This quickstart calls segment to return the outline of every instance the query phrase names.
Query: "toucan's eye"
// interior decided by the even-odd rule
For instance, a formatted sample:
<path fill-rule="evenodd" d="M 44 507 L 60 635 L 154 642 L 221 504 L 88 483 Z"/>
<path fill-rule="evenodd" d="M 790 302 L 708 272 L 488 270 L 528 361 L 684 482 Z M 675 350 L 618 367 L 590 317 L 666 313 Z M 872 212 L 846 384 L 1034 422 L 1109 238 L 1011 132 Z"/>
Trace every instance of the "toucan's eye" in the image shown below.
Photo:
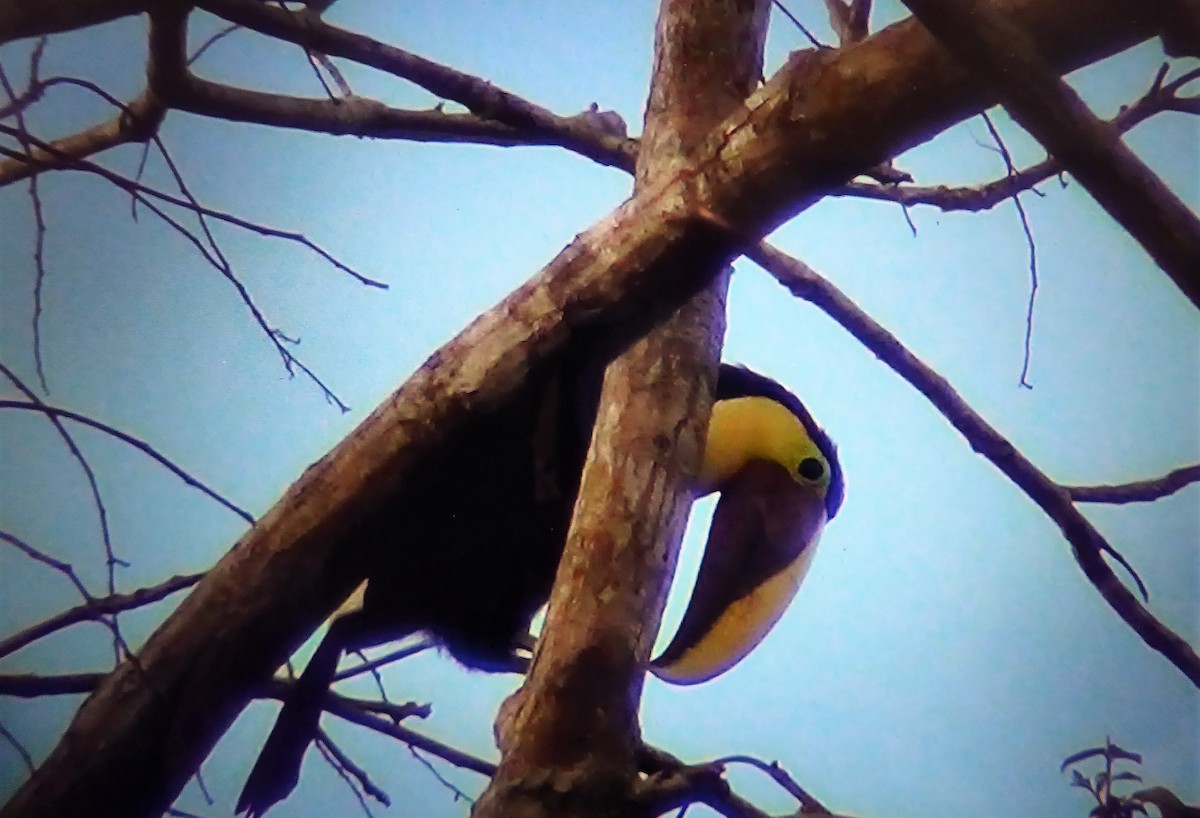
<path fill-rule="evenodd" d="M 825 468 L 822 462 L 818 458 L 809 457 L 801 461 L 797 469 L 798 475 L 810 481 L 816 481 L 820 479 L 824 473 Z"/>

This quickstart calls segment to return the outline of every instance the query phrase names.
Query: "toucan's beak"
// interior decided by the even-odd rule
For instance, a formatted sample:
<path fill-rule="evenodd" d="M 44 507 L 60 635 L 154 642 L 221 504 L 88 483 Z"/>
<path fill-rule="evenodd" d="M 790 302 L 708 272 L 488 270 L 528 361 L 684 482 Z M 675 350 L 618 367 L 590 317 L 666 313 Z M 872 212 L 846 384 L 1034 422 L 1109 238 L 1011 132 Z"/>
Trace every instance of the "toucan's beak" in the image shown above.
<path fill-rule="evenodd" d="M 698 577 L 687 611 L 669 647 L 652 664 L 652 673 L 674 684 L 695 684 L 709 680 L 731 668 L 760 643 L 787 608 L 805 576 L 827 517 L 823 501 L 816 489 L 797 483 L 779 463 L 758 460 L 749 462 L 721 487 L 721 497 L 714 515 Z"/>

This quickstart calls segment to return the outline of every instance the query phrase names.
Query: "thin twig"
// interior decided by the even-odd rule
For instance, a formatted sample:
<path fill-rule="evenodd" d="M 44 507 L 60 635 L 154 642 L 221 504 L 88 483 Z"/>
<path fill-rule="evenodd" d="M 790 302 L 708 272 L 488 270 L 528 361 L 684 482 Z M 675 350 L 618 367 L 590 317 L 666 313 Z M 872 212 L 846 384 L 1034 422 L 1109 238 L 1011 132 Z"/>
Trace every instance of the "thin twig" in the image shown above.
<path fill-rule="evenodd" d="M 745 764 L 753 767 L 767 774 L 782 788 L 795 798 L 801 804 L 803 813 L 829 813 L 828 809 L 818 800 L 804 789 L 794 778 L 775 761 L 769 763 L 755 757 L 744 755 L 731 755 L 714 760 L 711 764 L 723 766 L 735 763 Z"/>
<path fill-rule="evenodd" d="M 429 641 L 422 641 L 413 645 L 407 646 L 388 653 L 382 656 L 339 672 L 334 676 L 334 681 L 340 681 L 367 672 L 373 671 L 389 664 L 419 653 L 432 647 L 433 643 Z"/>
<path fill-rule="evenodd" d="M 1119 504 L 1138 502 L 1151 502 L 1173 494 L 1191 484 L 1200 482 L 1200 463 L 1178 468 L 1161 477 L 1113 485 L 1063 486 L 1075 502 Z"/>
<path fill-rule="evenodd" d="M 59 560 L 36 548 L 10 532 L 0 529 L 0 540 L 7 542 L 21 551 L 27 556 L 61 573 L 66 576 L 83 598 L 88 602 L 93 602 L 94 598 L 80 579 L 71 564 Z"/>
<path fill-rule="evenodd" d="M 205 40 L 187 59 L 187 65 L 190 66 L 197 62 L 206 51 L 222 39 L 226 37 L 230 34 L 241 29 L 241 26 L 237 24 L 229 24 Z"/>
<path fill-rule="evenodd" d="M 774 6 L 782 12 L 802 33 L 810 42 L 813 46 L 819 49 L 825 49 L 829 47 L 818 40 L 806 26 L 779 0 L 772 0 Z"/>
<path fill-rule="evenodd" d="M 1036 189 L 1036 185 L 1063 172 L 1063 166 L 1051 156 L 1044 160 L 1010 175 L 977 186 L 917 185 L 902 186 L 853 182 L 831 191 L 834 196 L 847 196 L 912 205 L 933 206 L 945 212 L 979 212 L 997 206 L 1019 191 Z M 1108 123 L 1119 132 L 1124 133 L 1160 113 L 1171 111 L 1200 115 L 1200 96 L 1180 98 L 1179 93 L 1184 86 L 1200 78 L 1200 67 L 1184 73 L 1170 83 L 1162 84 L 1160 70 L 1148 90 L 1138 99 L 1122 108 Z"/>
<path fill-rule="evenodd" d="M 409 744 L 408 748 L 412 756 L 428 770 L 440 784 L 449 790 L 454 795 L 454 801 L 464 800 L 471 804 L 475 803 L 475 799 L 466 793 L 446 778 L 434 765 L 431 761 L 423 756 L 414 745 Z"/>
<path fill-rule="evenodd" d="M 75 460 L 79 463 L 89 487 L 98 518 L 105 555 L 110 595 L 115 593 L 115 566 L 119 564 L 127 566 L 126 562 L 117 558 L 113 547 L 106 506 L 100 491 L 97 477 L 89 462 L 66 427 L 58 417 L 51 415 L 49 418 Z M 43 403 L 33 390 L 29 387 L 8 367 L 0 362 L 0 372 L 21 392 L 33 403 Z"/>
<path fill-rule="evenodd" d="M 24 746 L 8 728 L 0 721 L 0 737 L 3 737 L 12 747 L 21 758 L 24 764 L 30 773 L 34 772 L 35 767 L 32 756 Z"/>
<path fill-rule="evenodd" d="M 340 765 L 357 780 L 363 792 L 385 806 L 391 806 L 391 800 L 387 793 L 373 783 L 366 771 L 345 754 L 324 730 L 319 730 L 317 737 L 318 743 L 323 744 L 336 761 Z"/>
<path fill-rule="evenodd" d="M 355 797 L 367 818 L 374 818 L 372 813 L 363 795 L 345 768 L 340 762 L 338 756 L 333 753 L 332 745 L 325 734 L 319 730 L 316 742 L 316 746 L 323 759 L 338 775 L 344 781 Z"/>
<path fill-rule="evenodd" d="M 33 258 L 35 264 L 34 309 L 32 319 L 33 346 L 36 371 L 44 394 L 49 394 L 42 352 L 41 319 L 43 313 L 42 298 L 46 274 L 45 255 L 45 241 L 47 230 L 42 202 L 39 192 L 37 175 L 30 177 L 28 190 L 35 222 L 35 240 Z M 18 138 L 27 155 L 31 155 L 30 133 L 18 96 L 5 71 L 0 64 L 0 84 L 9 99 L 9 107 L 17 124 Z M 35 57 L 31 63 L 31 71 L 35 72 L 40 61 Z M 32 73 L 29 80 L 31 86 L 37 82 L 36 73 Z M 33 94 L 27 90 L 27 96 L 32 98 Z"/>
<path fill-rule="evenodd" d="M 248 220 L 230 213 L 202 205 L 192 197 L 180 198 L 140 183 L 127 179 L 81 157 L 74 157 L 41 140 L 31 139 L 32 143 L 57 160 L 67 163 L 66 168 L 96 174 L 129 192 L 131 185 L 144 194 L 257 234 L 300 244 L 331 265 L 364 285 L 386 290 L 389 286 L 384 282 L 369 278 L 343 262 L 300 232 L 284 230 Z M 136 116 L 130 106 L 109 93 L 95 83 L 75 77 L 56 77 L 44 82 L 45 86 L 51 83 L 74 86 L 87 90 L 120 109 L 125 116 Z M 153 137 L 147 137 L 146 142 L 153 141 L 169 164 L 173 165 L 161 140 Z M 38 159 L 25 157 L 12 157 L 28 163 L 42 164 Z M 11 128 L 0 131 L 14 136 Z M 177 169 L 173 169 L 178 179 Z"/>
<path fill-rule="evenodd" d="M 1039 282 L 1036 246 L 1026 212 L 1020 199 L 1018 190 L 1014 190 L 1010 196 L 1019 215 L 1027 245 L 1030 277 L 1030 288 L 1026 312 L 1023 361 L 1019 381 L 1020 386 L 1032 390 L 1028 377 L 1031 362 L 1031 350 L 1034 319 L 1034 310 Z M 988 114 L 985 112 L 981 115 L 1005 164 L 1008 178 L 1017 176 L 1017 170 L 1005 143 Z"/>
<path fill-rule="evenodd" d="M 156 191 L 152 193 L 144 186 L 85 160 L 71 160 L 72 167 L 96 173 L 141 200 L 145 207 L 195 247 L 205 260 L 231 283 L 256 322 L 270 340 L 290 376 L 294 376 L 296 368 L 302 371 L 321 391 L 325 399 L 345 413 L 350 409 L 319 377 L 284 346 L 245 286 L 221 251 L 202 216 L 190 203 Z M 201 218 L 202 230 L 212 249 L 207 248 L 194 233 L 149 200 L 148 195 L 155 195 L 159 198 L 181 206 Z M 0 146 L 0 155 L 19 157 L 17 153 Z M 0 134 L 12 130 L 0 124 Z M 45 145 L 50 151 L 56 150 L 52 146 Z"/>
<path fill-rule="evenodd" d="M 239 507 L 171 461 L 146 442 L 106 424 L 84 415 L 59 407 L 31 402 L 11 400 L 0 400 L 0 409 L 12 409 L 34 411 L 53 417 L 65 418 L 105 433 L 122 441 L 147 455 L 165 467 L 187 484 L 207 495 L 251 524 L 255 523 L 253 516 Z"/>
<path fill-rule="evenodd" d="M 161 600 L 170 595 L 194 585 L 204 574 L 177 575 L 157 585 L 138 589 L 131 592 L 90 599 L 83 604 L 58 613 L 0 641 L 0 659 L 44 637 L 79 623 L 94 621 L 108 614 L 139 608 Z"/>

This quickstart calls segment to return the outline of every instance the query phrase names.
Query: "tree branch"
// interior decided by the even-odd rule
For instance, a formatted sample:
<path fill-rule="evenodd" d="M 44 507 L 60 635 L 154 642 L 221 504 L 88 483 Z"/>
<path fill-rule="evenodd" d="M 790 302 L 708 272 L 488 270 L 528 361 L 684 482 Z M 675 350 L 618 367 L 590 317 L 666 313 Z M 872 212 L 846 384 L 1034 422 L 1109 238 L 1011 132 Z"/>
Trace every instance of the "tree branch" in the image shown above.
<path fill-rule="evenodd" d="M 0 641 L 0 658 L 9 655 L 39 639 L 78 623 L 100 620 L 104 615 L 133 609 L 153 603 L 181 590 L 191 587 L 202 577 L 202 573 L 177 575 L 157 585 L 136 590 L 132 592 L 91 599 L 85 603 L 61 612 Z"/>
<path fill-rule="evenodd" d="M 725 300 L 731 255 L 714 255 L 700 262 L 714 283 L 616 359 L 605 372 L 598 413 L 574 511 L 533 662 L 524 685 L 504 703 L 495 727 L 502 758 L 498 770 L 473 810 L 474 818 L 595 816 L 627 814 L 638 781 L 636 758 L 641 742 L 638 715 L 647 662 L 663 610 L 691 500 L 691 480 L 698 467 L 725 327 Z M 771 2 L 731 3 L 720 0 L 664 0 L 655 27 L 654 69 L 635 176 L 635 195 L 662 179 L 689 172 L 690 154 L 703 144 L 712 128 L 742 104 L 760 78 Z M 694 196 L 685 184 L 684 200 Z"/>
<path fill-rule="evenodd" d="M 980 0 L 903 0 L 949 51 L 994 84 L 1010 114 L 1074 175 L 1103 208 L 1136 239 L 1195 306 L 1200 307 L 1200 219 L 1120 139 L 1117 131 L 1097 118 L 1073 89 L 1044 62 L 1031 38 L 1005 16 Z"/>
<path fill-rule="evenodd" d="M 486 81 L 361 35 L 334 27 L 311 15 L 295 13 L 250 0 L 199 0 L 197 6 L 224 19 L 275 38 L 297 44 L 314 51 L 351 60 L 377 69 L 417 84 L 437 97 L 458 102 L 478 116 L 545 139 L 547 144 L 556 144 L 588 157 L 601 164 L 627 168 L 632 164 L 631 148 L 626 139 L 614 134 L 599 134 L 588 121 L 570 117 L 562 117 Z"/>
<path fill-rule="evenodd" d="M 1055 484 L 957 395 L 949 383 L 906 349 L 899 340 L 858 308 L 847 296 L 804 264 L 763 243 L 747 254 L 796 296 L 816 305 L 840 324 L 889 367 L 920 391 L 964 437 L 974 450 L 986 458 L 1020 488 L 1057 524 L 1073 551 L 1077 563 L 1108 604 L 1131 627 L 1148 646 L 1162 654 L 1200 688 L 1200 657 L 1188 643 L 1156 619 L 1116 577 L 1103 558 L 1103 552 L 1116 553 L 1094 526 L 1076 509 L 1067 490 Z"/>
<path fill-rule="evenodd" d="M 157 130 L 167 110 L 153 95 L 146 91 L 124 106 L 117 116 L 72 135 L 36 146 L 26 154 L 15 156 L 0 162 L 0 187 L 29 177 L 45 170 L 70 167 L 73 162 L 122 144 L 148 141 Z M 53 82 L 47 80 L 44 87 L 67 82 L 69 78 L 55 78 Z"/>
<path fill-rule="evenodd" d="M 1151 502 L 1173 494 L 1187 486 L 1200 481 L 1200 464 L 1177 468 L 1162 477 L 1114 485 L 1068 486 L 1063 487 L 1073 501 L 1080 502 L 1119 504 L 1138 502 Z"/>
<path fill-rule="evenodd" d="M 350 531 L 394 498 L 448 440 L 476 416 L 513 398 L 532 371 L 587 333 L 587 343 L 617 350 L 705 286 L 714 263 L 733 254 L 728 235 L 698 213 L 707 212 L 755 239 L 832 188 L 989 104 L 990 93 L 945 54 L 917 24 L 906 20 L 847 50 L 796 57 L 706 137 L 677 176 L 655 181 L 580 236 L 540 273 L 444 346 L 329 454 L 313 466 L 207 576 L 141 648 L 138 667 L 125 663 L 82 705 L 62 742 L 0 812 L 1 816 L 89 816 L 97 803 L 120 803 L 131 817 L 163 810 L 259 685 L 361 580 Z M 1138 2 L 1118 0 L 1098 5 L 1084 0 L 1002 0 L 1002 7 L 1036 36 L 1062 71 L 1094 61 L 1152 35 Z"/>
<path fill-rule="evenodd" d="M 0 410 L 6 409 L 23 410 L 38 412 L 52 418 L 64 418 L 100 431 L 125 443 L 149 456 L 184 482 L 205 494 L 249 523 L 253 523 L 254 519 L 250 514 L 239 507 L 177 465 L 144 441 L 109 425 L 73 411 L 40 402 L 9 400 L 0 400 Z"/>
<path fill-rule="evenodd" d="M 1032 189 L 1038 184 L 1063 171 L 1063 166 L 1051 156 L 1043 161 L 985 184 L 969 186 L 948 186 L 884 185 L 860 182 L 852 182 L 833 191 L 832 196 L 848 196 L 893 202 L 903 205 L 930 205 L 947 212 L 956 211 L 978 212 L 992 208 L 1020 192 Z M 1157 114 L 1169 111 L 1200 114 L 1200 96 L 1184 97 L 1178 95 L 1183 86 L 1200 77 L 1200 69 L 1189 70 L 1169 83 L 1162 84 L 1168 67 L 1164 64 L 1145 94 L 1127 106 L 1108 122 L 1117 132 L 1124 133 Z"/>
<path fill-rule="evenodd" d="M 0 0 L 0 45 L 17 39 L 73 30 L 140 13 L 150 5 L 149 0 L 38 0 L 34 3 L 27 0 Z"/>

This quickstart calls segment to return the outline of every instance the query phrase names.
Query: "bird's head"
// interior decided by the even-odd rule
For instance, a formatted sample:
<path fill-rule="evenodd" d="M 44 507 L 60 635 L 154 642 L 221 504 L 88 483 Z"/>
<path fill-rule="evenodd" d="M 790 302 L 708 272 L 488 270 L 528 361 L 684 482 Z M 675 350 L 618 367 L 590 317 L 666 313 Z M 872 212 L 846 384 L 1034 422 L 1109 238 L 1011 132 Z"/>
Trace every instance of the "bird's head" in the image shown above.
<path fill-rule="evenodd" d="M 772 380 L 742 367 L 721 366 L 698 484 L 700 493 L 721 492 L 690 604 L 670 646 L 653 662 L 653 672 L 668 681 L 685 685 L 705 681 L 728 670 L 757 646 L 780 618 L 803 581 L 825 523 L 837 514 L 844 496 L 844 481 L 835 446 L 795 396 Z"/>

